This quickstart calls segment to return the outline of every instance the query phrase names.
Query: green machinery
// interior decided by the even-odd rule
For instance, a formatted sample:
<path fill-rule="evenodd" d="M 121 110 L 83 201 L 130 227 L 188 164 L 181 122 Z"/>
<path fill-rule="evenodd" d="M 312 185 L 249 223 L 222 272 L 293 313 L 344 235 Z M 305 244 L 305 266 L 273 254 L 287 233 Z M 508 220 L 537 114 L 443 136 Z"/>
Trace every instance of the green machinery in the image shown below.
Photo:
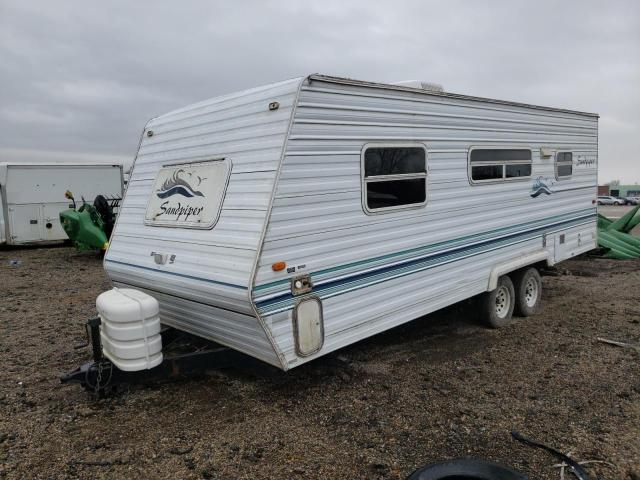
<path fill-rule="evenodd" d="M 634 208 L 618 219 L 614 221 L 598 213 L 598 245 L 605 249 L 604 258 L 625 259 L 640 258 L 640 237 L 635 236 L 630 233 L 640 222 L 640 205 Z"/>
<path fill-rule="evenodd" d="M 78 250 L 82 251 L 89 250 L 99 250 L 106 251 L 109 237 L 113 228 L 114 221 L 113 206 L 102 195 L 98 195 L 94 201 L 93 205 L 89 204 L 83 198 L 81 207 L 76 208 L 76 203 L 72 193 L 68 190 L 64 196 L 73 201 L 73 208 L 60 212 L 59 216 L 62 227 L 69 238 Z"/>

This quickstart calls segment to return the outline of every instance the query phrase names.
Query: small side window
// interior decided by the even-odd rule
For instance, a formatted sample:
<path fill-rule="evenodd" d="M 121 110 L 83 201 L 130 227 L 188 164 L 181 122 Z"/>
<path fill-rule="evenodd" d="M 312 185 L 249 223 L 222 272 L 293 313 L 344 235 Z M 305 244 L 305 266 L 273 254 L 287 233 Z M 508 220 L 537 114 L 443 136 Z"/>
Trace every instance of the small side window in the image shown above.
<path fill-rule="evenodd" d="M 532 153 L 530 149 L 498 148 L 474 148 L 470 150 L 469 159 L 469 176 L 472 183 L 477 183 L 503 181 L 516 180 L 530 177 L 532 169 Z"/>
<path fill-rule="evenodd" d="M 571 177 L 572 173 L 573 160 L 572 157 L 572 152 L 557 152 L 555 159 L 555 166 L 556 180 L 565 179 Z"/>
<path fill-rule="evenodd" d="M 425 147 L 413 145 L 369 145 L 364 148 L 362 158 L 363 188 L 363 202 L 366 212 L 370 213 L 407 208 L 419 207 L 426 203 L 426 179 L 427 175 L 426 154 Z"/>

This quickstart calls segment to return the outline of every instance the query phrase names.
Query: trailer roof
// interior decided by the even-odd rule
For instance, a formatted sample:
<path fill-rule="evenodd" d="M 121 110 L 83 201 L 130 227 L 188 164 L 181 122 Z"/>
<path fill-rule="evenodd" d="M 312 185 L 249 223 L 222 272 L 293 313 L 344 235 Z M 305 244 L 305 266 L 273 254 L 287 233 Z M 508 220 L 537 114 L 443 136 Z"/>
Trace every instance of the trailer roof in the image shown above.
<path fill-rule="evenodd" d="M 32 167 L 30 166 L 39 167 L 49 167 L 53 166 L 70 167 L 79 167 L 106 166 L 123 167 L 123 163 L 113 162 L 0 162 L 0 166 L 4 167 L 13 166 Z"/>
<path fill-rule="evenodd" d="M 311 81 L 320 81 L 330 83 L 365 87 L 389 90 L 406 91 L 434 96 L 463 100 L 467 100 L 529 108 L 548 111 L 574 114 L 592 117 L 599 118 L 599 114 L 559 108 L 548 107 L 511 101 L 493 99 L 452 93 L 444 91 L 438 91 L 400 85 L 372 82 L 318 74 L 313 74 L 306 77 Z"/>

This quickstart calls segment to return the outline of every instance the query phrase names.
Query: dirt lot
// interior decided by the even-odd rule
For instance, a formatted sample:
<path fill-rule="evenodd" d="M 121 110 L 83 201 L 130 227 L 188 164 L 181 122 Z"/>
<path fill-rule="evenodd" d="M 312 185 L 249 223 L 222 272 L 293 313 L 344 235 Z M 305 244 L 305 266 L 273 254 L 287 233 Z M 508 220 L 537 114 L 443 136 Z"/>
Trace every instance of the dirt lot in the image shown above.
<path fill-rule="evenodd" d="M 614 219 L 619 218 L 630 211 L 635 206 L 627 205 L 622 206 L 598 206 L 597 208 L 599 213 L 609 218 Z M 636 233 L 638 230 L 636 228 Z"/>
<path fill-rule="evenodd" d="M 13 478 L 310 478 L 404 478 L 422 464 L 455 457 L 481 457 L 507 464 L 538 480 L 560 478 L 551 456 L 510 439 L 511 428 L 557 447 L 580 460 L 603 459 L 615 465 L 589 469 L 607 479 L 640 479 L 640 357 L 634 351 L 597 342 L 597 336 L 640 344 L 640 262 L 587 259 L 565 262 L 566 275 L 544 277 L 545 303 L 541 314 L 497 332 L 477 326 L 469 306 L 456 306 L 367 340 L 290 372 L 259 376 L 240 370 L 219 371 L 202 378 L 127 389 L 111 399 L 93 401 L 77 386 L 61 386 L 57 377 L 89 359 L 88 349 L 73 350 L 83 339 L 81 324 L 94 313 L 95 296 L 109 287 L 98 257 L 65 248 L 0 251 L 1 306 L 0 320 L 0 477 Z"/>

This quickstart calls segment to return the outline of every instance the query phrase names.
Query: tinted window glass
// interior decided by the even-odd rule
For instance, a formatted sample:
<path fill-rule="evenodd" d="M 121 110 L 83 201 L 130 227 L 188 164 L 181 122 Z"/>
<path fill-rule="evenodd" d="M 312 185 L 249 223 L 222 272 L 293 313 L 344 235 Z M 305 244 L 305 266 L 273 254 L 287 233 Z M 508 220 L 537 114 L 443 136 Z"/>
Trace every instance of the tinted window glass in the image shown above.
<path fill-rule="evenodd" d="M 572 162 L 572 153 L 570 152 L 561 152 L 557 154 L 557 161 L 560 162 Z"/>
<path fill-rule="evenodd" d="M 475 180 L 503 179 L 503 165 L 487 165 L 485 166 L 476 166 L 472 167 L 472 179 Z"/>
<path fill-rule="evenodd" d="M 531 176 L 531 164 L 506 164 L 506 178 L 511 178 L 527 176 Z"/>
<path fill-rule="evenodd" d="M 572 152 L 559 152 L 556 156 L 556 174 L 557 178 L 572 176 Z"/>
<path fill-rule="evenodd" d="M 501 161 L 499 162 L 516 161 L 531 161 L 531 151 L 524 149 L 476 149 L 471 151 L 470 160 L 472 162 L 494 162 Z"/>
<path fill-rule="evenodd" d="M 367 183 L 367 205 L 369 209 L 375 209 L 405 205 L 425 203 L 426 197 L 426 178 L 418 178 L 416 179 L 381 181 L 371 182 Z"/>
<path fill-rule="evenodd" d="M 368 148 L 365 152 L 365 176 L 368 177 L 372 176 L 422 173 L 426 172 L 426 164 L 425 149 L 417 147 L 382 147 L 380 148 Z"/>
<path fill-rule="evenodd" d="M 557 175 L 558 177 L 571 176 L 572 174 L 572 165 L 570 164 L 565 164 L 563 165 L 558 165 L 557 168 Z"/>

